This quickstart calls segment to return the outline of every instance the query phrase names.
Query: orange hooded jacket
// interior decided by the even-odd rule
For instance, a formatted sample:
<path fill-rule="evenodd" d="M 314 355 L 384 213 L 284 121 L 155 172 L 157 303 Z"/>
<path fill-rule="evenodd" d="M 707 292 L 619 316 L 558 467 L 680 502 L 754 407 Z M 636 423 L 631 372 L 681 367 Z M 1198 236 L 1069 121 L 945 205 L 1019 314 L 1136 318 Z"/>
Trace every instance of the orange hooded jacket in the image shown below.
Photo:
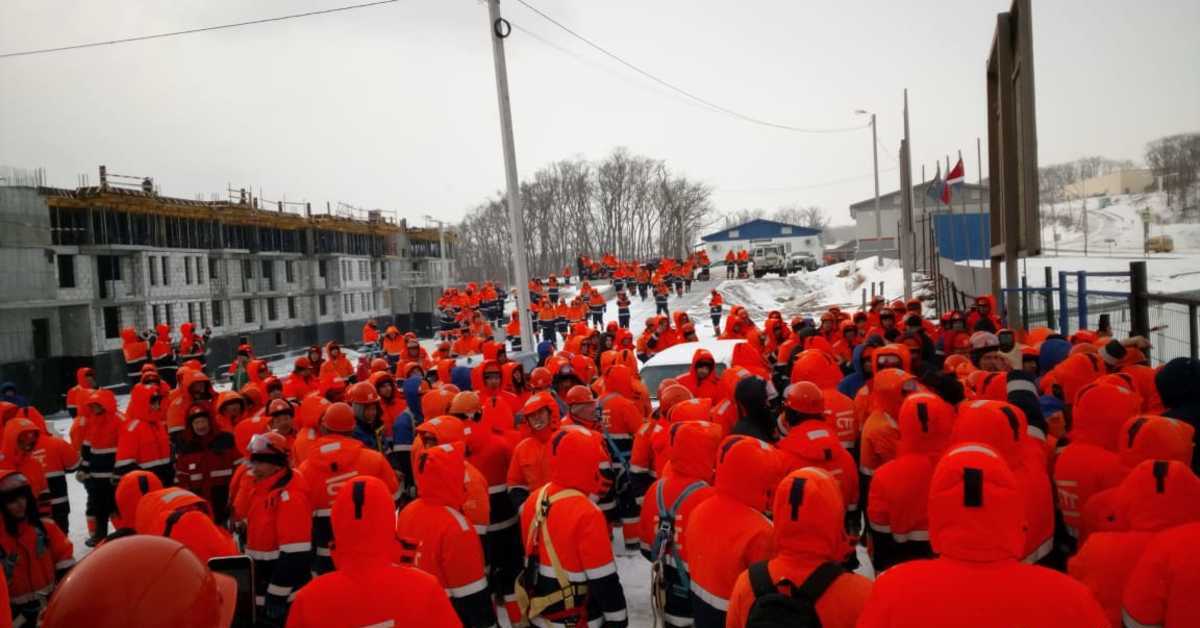
<path fill-rule="evenodd" d="M 45 471 L 41 463 L 34 453 L 37 448 L 37 441 L 41 439 L 45 431 L 31 420 L 23 418 L 15 418 L 9 420 L 4 426 L 2 443 L 0 441 L 0 469 L 6 469 L 18 472 L 25 476 L 32 491 L 35 501 L 31 506 L 48 513 L 49 489 Z M 33 449 L 26 451 L 19 447 L 18 442 L 22 434 L 30 434 L 36 438 Z"/>
<path fill-rule="evenodd" d="M 714 404 L 719 403 L 725 396 L 722 388 L 719 383 L 720 376 L 717 372 L 715 359 L 710 351 L 701 348 L 694 352 L 691 364 L 687 373 L 677 378 L 677 383 L 688 389 L 694 397 L 710 399 Z M 700 379 L 697 373 L 697 366 L 702 363 L 707 363 L 711 369 L 705 379 Z"/>
<path fill-rule="evenodd" d="M 430 628 L 449 628 L 461 625 L 446 593 L 435 577 L 416 568 L 395 565 L 401 552 L 395 533 L 395 509 L 390 486 L 374 477 L 358 477 L 345 482 L 331 506 L 333 531 L 341 540 L 332 554 L 338 570 L 316 578 L 297 593 L 287 620 L 288 628 L 318 628 L 337 625 L 408 625 L 415 617 Z"/>
<path fill-rule="evenodd" d="M 692 607 L 696 626 L 702 628 L 723 626 L 737 576 L 752 564 L 769 558 L 775 553 L 775 536 L 771 522 L 764 514 L 771 505 L 771 496 L 780 475 L 780 465 L 777 454 L 769 445 L 755 438 L 735 435 L 726 438 L 719 447 L 716 469 L 715 493 L 692 511 L 684 535 L 688 566 L 691 578 Z"/>
<path fill-rule="evenodd" d="M 420 454 L 426 446 L 460 443 L 466 446 L 467 439 L 473 428 L 454 416 L 444 415 L 440 416 L 435 413 L 427 415 L 435 417 L 425 421 L 414 430 L 416 436 L 411 453 L 411 459 L 414 466 L 419 460 Z M 464 501 L 461 505 L 461 509 L 481 538 L 485 536 L 490 522 L 490 501 L 488 480 L 480 470 L 467 461 L 464 482 L 466 488 Z"/>
<path fill-rule="evenodd" d="M 296 469 L 285 467 L 271 475 L 261 479 L 249 476 L 241 483 L 239 492 L 235 498 L 236 510 L 244 513 L 246 522 L 245 553 L 253 559 L 258 590 L 265 596 L 277 596 L 286 599 L 309 579 L 312 551 L 312 508 L 304 479 Z"/>
<path fill-rule="evenodd" d="M 1130 626 L 1185 626 L 1193 624 L 1200 615 L 1200 596 L 1195 595 L 1200 588 L 1200 554 L 1193 551 L 1179 551 L 1183 548 L 1193 548 L 1200 544 L 1200 523 L 1187 523 L 1158 533 L 1150 540 L 1127 580 L 1122 597 L 1122 616 Z"/>
<path fill-rule="evenodd" d="M 27 509 L 23 518 L 7 525 L 0 526 L 0 551 L 4 558 L 9 604 L 14 620 L 21 619 L 31 625 L 36 624 L 38 613 L 60 579 L 74 563 L 72 543 L 53 521 L 47 518 L 40 518 L 37 511 L 37 500 L 30 487 L 26 485 L 17 489 L 27 498 Z M 0 483 L 8 482 L 9 478 L 22 472 L 14 470 L 0 471 Z"/>
<path fill-rule="evenodd" d="M 836 479 L 819 469 L 808 468 L 793 471 L 781 481 L 774 493 L 774 522 L 778 554 L 766 563 L 767 572 L 777 587 L 786 580 L 796 586 L 804 582 L 818 567 L 827 562 L 840 563 L 851 548 L 843 528 L 843 513 L 845 508 Z M 871 592 L 872 582 L 865 577 L 851 573 L 843 573 L 834 580 L 814 605 L 822 628 L 853 628 Z M 738 576 L 730 600 L 726 624 L 727 628 L 744 628 L 755 599 L 748 570 Z M 785 586 L 780 592 L 791 593 Z"/>
<path fill-rule="evenodd" d="M 876 580 L 872 593 L 858 621 L 859 628 L 919 626 L 971 626 L 981 628 L 1005 628 L 1015 625 L 1038 626 L 1104 626 L 1104 613 L 1085 587 L 1065 575 L 1046 568 L 1020 563 L 1024 542 L 1023 498 L 1017 481 L 999 454 L 984 444 L 968 443 L 952 447 L 935 468 L 929 496 L 930 541 L 938 559 L 911 561 L 891 568 Z"/>
<path fill-rule="evenodd" d="M 521 412 L 525 417 L 544 409 L 549 411 L 550 419 L 544 428 L 535 430 L 526 418 L 525 423 L 530 435 L 522 439 L 514 448 L 507 473 L 507 490 L 509 498 L 519 509 L 531 493 L 536 491 L 550 480 L 550 460 L 548 443 L 552 435 L 558 430 L 560 421 L 558 404 L 550 393 L 543 392 L 532 396 Z"/>
<path fill-rule="evenodd" d="M 1182 524 L 1200 521 L 1200 480 L 1184 462 L 1147 460 L 1134 469 L 1116 489 L 1118 530 L 1092 534 L 1069 563 L 1069 574 L 1088 587 L 1100 603 L 1111 625 L 1118 628 L 1122 625 L 1121 604 L 1127 581 L 1147 546 L 1157 532 Z"/>
<path fill-rule="evenodd" d="M 871 552 L 872 564 L 878 573 L 902 562 L 934 556 L 929 541 L 928 501 L 929 489 L 935 465 L 949 444 L 955 420 L 954 408 L 938 396 L 927 393 L 915 393 L 906 398 L 900 409 L 899 422 L 900 438 L 897 457 L 879 468 L 871 483 L 867 519 L 871 533 Z"/>
<path fill-rule="evenodd" d="M 466 497 L 463 481 L 466 465 L 463 444 L 455 443 L 424 448 L 414 466 L 415 481 L 420 497 L 403 508 L 395 522 L 396 533 L 403 543 L 414 543 L 416 553 L 415 566 L 435 577 L 448 594 L 459 617 L 466 626 L 493 625 L 496 620 L 490 597 L 491 593 L 485 573 L 484 554 L 479 537 L 460 509 Z"/>
<path fill-rule="evenodd" d="M 827 354 L 818 350 L 809 349 L 798 354 L 793 364 L 790 382 L 795 383 L 807 381 L 820 387 L 824 401 L 826 419 L 830 428 L 834 430 L 840 443 L 849 452 L 857 449 L 859 439 L 858 426 L 854 418 L 853 400 L 840 392 L 836 388 L 843 376 L 835 361 Z"/>

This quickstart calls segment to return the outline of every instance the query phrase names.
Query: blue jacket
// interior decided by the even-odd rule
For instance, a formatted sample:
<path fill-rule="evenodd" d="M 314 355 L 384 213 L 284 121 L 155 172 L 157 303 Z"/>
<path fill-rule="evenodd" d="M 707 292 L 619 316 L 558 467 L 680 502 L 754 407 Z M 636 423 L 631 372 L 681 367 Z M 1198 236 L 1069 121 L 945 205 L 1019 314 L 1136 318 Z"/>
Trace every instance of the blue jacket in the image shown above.
<path fill-rule="evenodd" d="M 4 382 L 0 384 L 0 400 L 7 401 L 23 408 L 29 405 L 28 399 L 17 393 L 17 386 L 12 382 Z"/>
<path fill-rule="evenodd" d="M 1044 341 L 1039 350 L 1039 374 L 1043 375 L 1048 372 L 1068 357 L 1072 347 L 1068 341 L 1060 338 L 1051 338 Z"/>
<path fill-rule="evenodd" d="M 860 344 L 854 348 L 852 355 L 852 364 L 854 372 L 844 377 L 837 387 L 838 391 L 850 398 L 853 399 L 860 388 L 866 383 L 867 379 L 862 367 L 862 355 L 866 345 Z"/>

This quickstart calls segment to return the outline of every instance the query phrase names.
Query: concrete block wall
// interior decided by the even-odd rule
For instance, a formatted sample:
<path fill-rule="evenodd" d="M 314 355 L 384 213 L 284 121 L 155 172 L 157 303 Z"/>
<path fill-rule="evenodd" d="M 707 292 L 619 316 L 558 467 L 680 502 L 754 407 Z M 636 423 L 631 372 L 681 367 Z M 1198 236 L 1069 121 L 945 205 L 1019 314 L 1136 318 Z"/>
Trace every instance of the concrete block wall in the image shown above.
<path fill-rule="evenodd" d="M 73 259 L 75 288 L 57 288 L 56 293 L 57 300 L 88 300 L 96 297 L 96 274 L 97 270 L 95 257 L 90 255 L 80 255 L 77 247 L 55 247 L 56 255 L 71 255 Z M 55 274 L 55 286 L 60 286 L 59 266 L 56 259 L 53 269 Z"/>

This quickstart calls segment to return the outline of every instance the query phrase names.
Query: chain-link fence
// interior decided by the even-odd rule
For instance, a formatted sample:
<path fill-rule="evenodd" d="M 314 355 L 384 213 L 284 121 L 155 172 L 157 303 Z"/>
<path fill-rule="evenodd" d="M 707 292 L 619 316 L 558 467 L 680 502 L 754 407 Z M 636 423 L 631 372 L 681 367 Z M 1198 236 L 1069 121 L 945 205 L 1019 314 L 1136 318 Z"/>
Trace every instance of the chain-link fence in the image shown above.
<path fill-rule="evenodd" d="M 1198 339 L 1197 329 L 1200 325 L 1200 298 L 1193 298 L 1184 296 L 1148 295 L 1148 307 L 1149 321 L 1148 338 L 1152 345 L 1151 358 L 1155 365 L 1166 362 L 1178 357 L 1197 357 Z"/>

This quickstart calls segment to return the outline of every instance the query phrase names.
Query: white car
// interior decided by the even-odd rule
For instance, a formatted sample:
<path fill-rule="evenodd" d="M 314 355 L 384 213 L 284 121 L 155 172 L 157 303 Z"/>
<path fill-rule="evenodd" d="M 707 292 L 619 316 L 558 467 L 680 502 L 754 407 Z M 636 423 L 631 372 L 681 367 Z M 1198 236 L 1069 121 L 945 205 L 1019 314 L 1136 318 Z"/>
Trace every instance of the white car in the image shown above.
<path fill-rule="evenodd" d="M 709 339 L 700 341 L 678 344 L 654 356 L 640 367 L 639 373 L 653 400 L 657 402 L 657 391 L 660 383 L 666 378 L 677 378 L 689 372 L 696 349 L 707 349 L 714 357 L 716 374 L 720 376 L 730 365 L 734 346 L 746 342 L 742 340 L 723 340 Z"/>

